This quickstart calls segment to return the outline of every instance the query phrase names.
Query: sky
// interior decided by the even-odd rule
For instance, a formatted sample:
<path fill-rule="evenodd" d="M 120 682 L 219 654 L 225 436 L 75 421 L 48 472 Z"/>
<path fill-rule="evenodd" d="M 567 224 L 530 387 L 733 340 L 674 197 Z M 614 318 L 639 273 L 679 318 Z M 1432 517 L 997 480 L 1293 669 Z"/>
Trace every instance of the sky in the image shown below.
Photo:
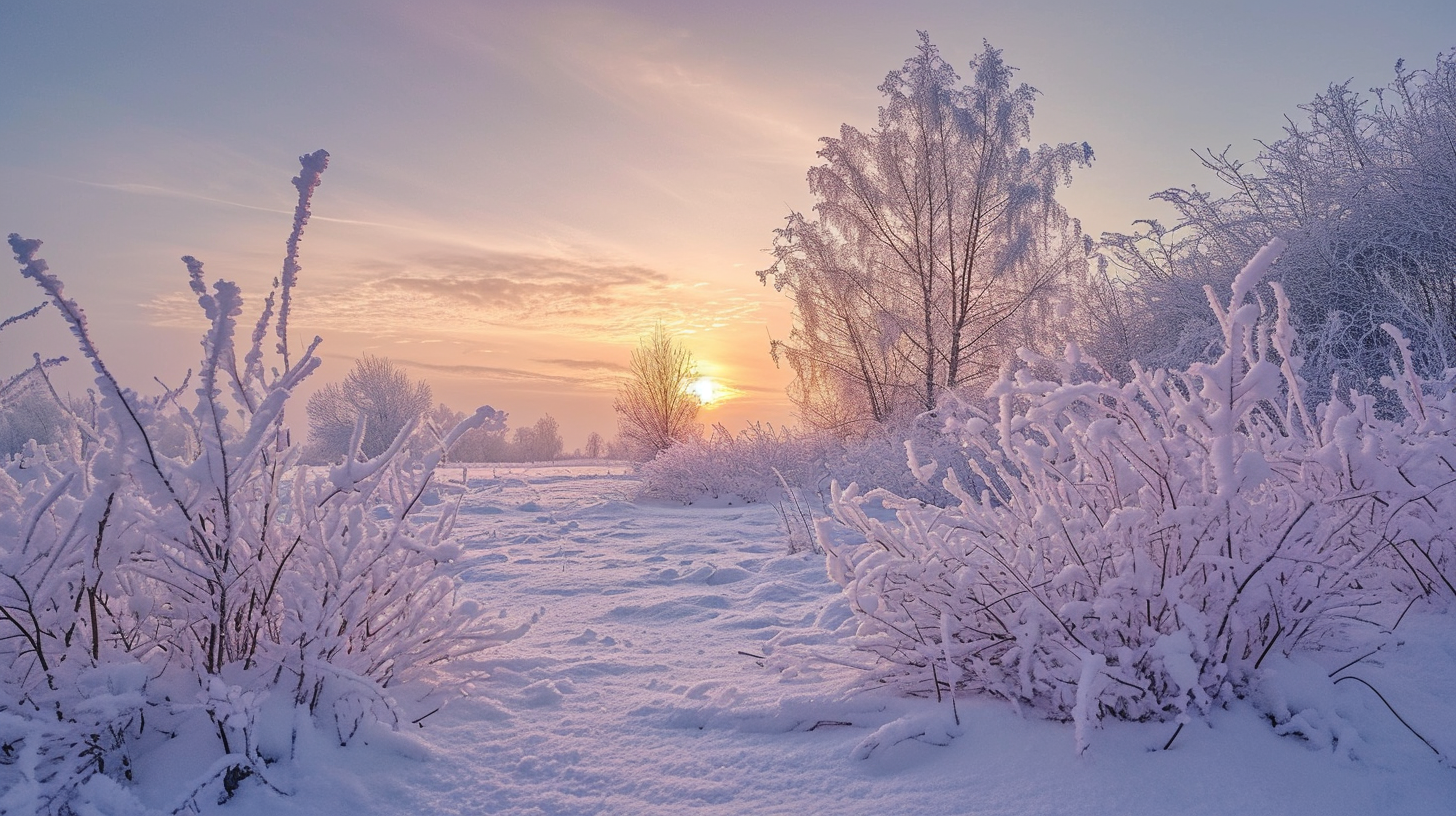
<path fill-rule="evenodd" d="M 525 426 L 547 411 L 560 421 L 568 452 L 593 431 L 615 433 L 612 399 L 636 340 L 662 321 L 731 394 L 699 416 L 738 431 L 749 421 L 792 422 L 787 370 L 775 369 L 768 341 L 787 336 L 792 320 L 787 298 L 758 282 L 775 229 L 789 212 L 813 207 L 805 180 L 822 136 L 874 125 L 881 80 L 915 52 L 918 30 L 927 30 L 949 63 L 962 69 L 988 40 L 1040 95 L 1032 142 L 1089 142 L 1097 157 L 1060 196 L 1090 234 L 1129 230 L 1135 219 L 1168 215 L 1147 197 L 1170 186 L 1210 185 L 1192 150 L 1211 148 L 1251 159 L 1314 94 L 1347 79 L 1360 91 L 1387 83 L 1398 58 L 1419 69 L 1456 45 L 1456 2 L 1283 2 L 846 2 L 634 0 L 607 2 L 260 0 L 243 3 L 7 1 L 0 8 L 0 232 L 45 240 L 41 253 L 82 306 L 104 355 L 123 382 L 144 393 L 179 383 L 200 356 L 201 318 L 179 256 L 197 255 L 210 275 L 240 282 L 252 313 L 281 267 L 300 155 L 323 147 L 332 154 L 305 237 L 293 335 L 296 344 L 321 335 L 323 365 L 309 387 L 340 379 L 361 353 L 385 356 L 432 384 L 436 399 L 464 411 L 489 403 Z M 79 356 L 53 311 L 0 333 L 0 375 L 25 368 L 33 352 Z M 0 273 L 0 319 L 39 302 L 39 291 L 14 273 Z M 85 390 L 90 373 L 74 362 L 58 381 L 73 393 Z"/>

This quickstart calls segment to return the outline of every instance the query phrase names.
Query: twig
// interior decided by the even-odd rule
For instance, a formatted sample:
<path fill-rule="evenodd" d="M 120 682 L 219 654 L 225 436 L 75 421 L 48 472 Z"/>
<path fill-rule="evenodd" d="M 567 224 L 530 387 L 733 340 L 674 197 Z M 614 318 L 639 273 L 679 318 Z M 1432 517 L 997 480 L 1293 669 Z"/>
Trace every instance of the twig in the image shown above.
<path fill-rule="evenodd" d="M 1172 735 L 1162 748 L 1163 751 L 1169 750 L 1178 736 L 1184 728 L 1185 723 L 1180 722 Z"/>
<path fill-rule="evenodd" d="M 1391 628 L 1392 633 L 1396 629 L 1403 620 L 1405 616 L 1417 601 L 1421 600 L 1427 596 L 1421 595 L 1413 598 L 1403 611 Z"/>
<path fill-rule="evenodd" d="M 1370 689 L 1386 706 L 1401 724 L 1419 739 L 1439 757 L 1443 756 L 1441 752 L 1413 728 L 1393 707 L 1378 689 L 1363 679 L 1353 676 L 1345 676 L 1334 681 L 1335 685 L 1345 680 L 1355 680 Z"/>
<path fill-rule="evenodd" d="M 1333 677 L 1348 668 L 1379 652 L 1378 648 L 1349 662 L 1334 670 L 1326 676 Z"/>

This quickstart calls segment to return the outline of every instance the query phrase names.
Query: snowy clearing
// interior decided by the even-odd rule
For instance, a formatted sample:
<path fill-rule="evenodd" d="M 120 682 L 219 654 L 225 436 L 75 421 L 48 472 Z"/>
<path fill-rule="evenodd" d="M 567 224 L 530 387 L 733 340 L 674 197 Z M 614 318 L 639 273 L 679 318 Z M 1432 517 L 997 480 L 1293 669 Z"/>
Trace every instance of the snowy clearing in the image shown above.
<path fill-rule="evenodd" d="M 1329 684 L 1327 668 L 1294 662 L 1281 665 L 1269 694 L 1281 694 L 1311 738 L 1281 737 L 1246 703 L 1185 728 L 1166 752 L 1172 726 L 1109 723 L 1077 757 L 1072 726 L 1026 717 L 998 700 L 959 700 L 960 727 L 947 704 L 861 689 L 849 664 L 867 660 L 839 645 L 853 623 L 819 556 L 788 553 L 772 505 L 690 506 L 631 501 L 638 483 L 621 464 L 472 468 L 455 536 L 467 552 L 457 569 L 469 596 L 513 619 L 539 618 L 527 635 L 488 654 L 489 678 L 471 698 L 453 703 L 402 734 L 383 734 L 341 750 L 320 744 L 269 780 L 278 792 L 246 779 L 233 801 L 207 812 L 230 814 L 734 814 L 738 813 L 1209 814 L 1446 814 L 1456 799 L 1456 772 L 1444 765 L 1361 683 Z M 1456 714 L 1449 703 L 1449 678 L 1456 675 L 1456 634 L 1447 615 L 1424 614 L 1406 621 L 1403 646 L 1363 662 L 1355 674 L 1372 685 L 1446 756 L 1456 755 Z M 138 791 L 151 807 L 169 807 L 212 759 L 177 750 L 166 778 L 143 779 Z M 459 483 L 459 468 L 440 470 L 441 479 Z"/>

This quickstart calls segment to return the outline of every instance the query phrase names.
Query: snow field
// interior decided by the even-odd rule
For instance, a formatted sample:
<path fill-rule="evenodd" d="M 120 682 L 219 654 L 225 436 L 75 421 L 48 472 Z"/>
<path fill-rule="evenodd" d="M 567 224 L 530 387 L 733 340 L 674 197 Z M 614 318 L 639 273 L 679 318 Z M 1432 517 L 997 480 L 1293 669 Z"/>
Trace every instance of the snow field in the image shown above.
<path fill-rule="evenodd" d="M 223 814 L 961 814 L 1447 814 L 1456 800 L 1456 774 L 1396 720 L 1374 694 L 1354 681 L 1331 685 L 1324 666 L 1288 660 L 1271 672 L 1262 707 L 1285 704 L 1307 737 L 1281 736 L 1245 701 L 1186 726 L 1166 752 L 1175 725 L 1108 722 L 1090 735 L 1091 748 L 1078 757 L 1072 728 L 987 699 L 959 699 L 957 726 L 948 704 L 863 687 L 860 666 L 870 659 L 844 645 L 855 624 L 821 557 L 788 553 L 771 504 L 694 506 L 631 501 L 638 484 L 621 466 L 472 467 L 454 536 L 465 552 L 457 567 L 468 596 L 512 619 L 537 618 L 528 634 L 483 656 L 490 676 L 470 698 L 458 700 L 400 734 L 379 732 L 344 750 L 319 739 L 277 783 L 289 796 L 247 783 Z M 1456 717 L 1446 696 L 1456 669 L 1456 639 L 1449 616 L 1413 612 L 1400 646 L 1369 658 L 1350 671 L 1380 689 L 1405 718 L 1448 756 L 1456 755 Z M 459 468 L 440 469 L 443 481 L 460 481 Z"/>

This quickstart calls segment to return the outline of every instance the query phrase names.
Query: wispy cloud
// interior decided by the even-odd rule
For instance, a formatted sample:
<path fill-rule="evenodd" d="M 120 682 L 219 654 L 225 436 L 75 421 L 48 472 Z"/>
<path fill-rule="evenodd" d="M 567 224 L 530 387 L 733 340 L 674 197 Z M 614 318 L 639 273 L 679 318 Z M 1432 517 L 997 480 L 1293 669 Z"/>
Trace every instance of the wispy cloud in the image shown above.
<path fill-rule="evenodd" d="M 625 373 L 629 371 L 628 366 L 609 361 L 597 360 L 551 359 L 538 359 L 533 362 L 576 370 L 609 372 L 615 374 Z"/>
<path fill-rule="evenodd" d="M 556 69 L 578 85 L 601 98 L 653 121 L 692 125 L 714 134 L 718 143 L 725 127 L 750 137 L 743 146 L 751 144 L 755 159 L 797 164 L 803 161 L 804 145 L 817 145 L 817 135 L 806 124 L 802 101 L 773 93 L 760 82 L 749 80 L 726 61 L 716 61 L 695 50 L 694 38 L 687 32 L 663 26 L 644 17 L 598 7 L 582 7 L 546 22 L 541 45 Z"/>
<path fill-rule="evenodd" d="M 417 265 L 380 276 L 366 284 L 379 293 L 421 296 L 467 305 L 489 313 L 516 316 L 527 314 L 550 315 L 575 312 L 597 306 L 612 305 L 627 292 L 668 288 L 672 284 L 665 274 L 639 266 L 584 263 L 565 259 L 502 253 L 494 253 L 470 256 L 436 256 L 424 258 Z"/>
<path fill-rule="evenodd" d="M 761 385 L 753 383 L 736 382 L 731 386 L 734 391 L 782 397 L 784 392 L 782 385 Z"/>
<path fill-rule="evenodd" d="M 353 274 L 321 274 L 303 284 L 307 291 L 296 312 L 297 323 L 313 331 L 362 331 L 392 337 L 475 336 L 507 330 L 516 335 L 538 332 L 599 342 L 630 343 L 659 320 L 674 331 L 690 335 L 751 318 L 759 308 L 752 300 L 726 292 L 686 284 L 661 271 L 638 265 L 504 252 L 485 252 L 469 254 L 428 254 L 406 262 L 366 262 Z M 195 324 L 197 311 L 193 298 L 171 293 L 146 304 L 155 322 L 164 325 Z"/>
<path fill-rule="evenodd" d="M 410 369 L 419 369 L 463 377 L 468 377 L 499 382 L 555 384 L 581 388 L 598 388 L 615 387 L 615 378 L 566 375 L 545 370 L 463 364 L 440 363 L 404 358 L 392 358 L 394 362 Z"/>
<path fill-rule="evenodd" d="M 632 340 L 657 320 L 679 331 L 705 330 L 726 320 L 741 319 L 756 310 L 751 302 L 726 302 L 690 287 L 660 271 L 636 265 L 514 253 L 491 252 L 466 255 L 433 255 L 390 269 L 382 265 L 362 280 L 335 280 L 320 284 L 315 303 L 325 305 L 307 316 L 325 327 L 344 321 L 356 328 L 361 316 L 372 315 L 380 328 L 438 330 L 443 322 L 463 331 L 509 328 L 514 331 L 539 331 L 609 342 Z"/>
<path fill-rule="evenodd" d="M 220 206 L 288 216 L 293 216 L 293 209 L 263 206 L 232 200 L 203 195 L 192 191 L 159 185 L 133 182 L 107 183 L 75 179 L 67 179 L 75 183 L 96 188 L 136 195 L 206 203 Z M 311 214 L 310 220 L 315 221 L 390 229 L 407 230 L 412 228 L 388 223 L 332 217 L 324 215 Z"/>

